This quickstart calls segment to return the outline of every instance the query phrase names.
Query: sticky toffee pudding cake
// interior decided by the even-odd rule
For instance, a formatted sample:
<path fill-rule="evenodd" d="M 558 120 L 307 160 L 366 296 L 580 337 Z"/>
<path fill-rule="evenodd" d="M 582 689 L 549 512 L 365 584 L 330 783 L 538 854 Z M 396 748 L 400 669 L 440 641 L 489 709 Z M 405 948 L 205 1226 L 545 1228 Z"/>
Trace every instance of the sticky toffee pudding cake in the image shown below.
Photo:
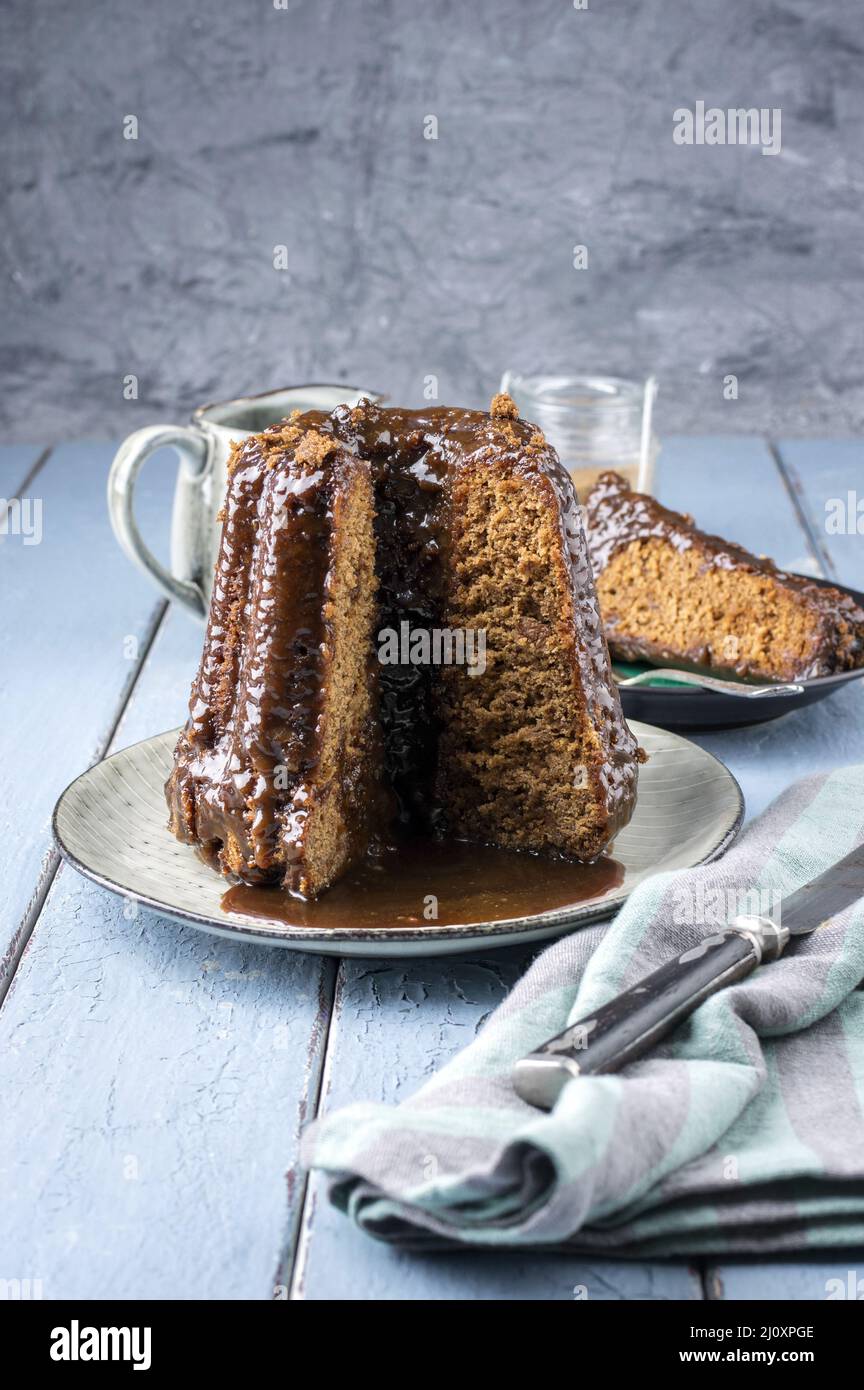
<path fill-rule="evenodd" d="M 488 413 L 443 407 L 407 411 L 366 403 L 298 414 L 234 447 L 205 647 L 167 788 L 171 828 L 229 878 L 246 883 L 280 883 L 296 894 L 313 898 L 367 853 L 408 835 L 425 834 L 592 861 L 633 813 L 640 749 L 625 722 L 612 678 L 583 529 L 571 480 L 541 433 L 520 418 L 510 397 L 498 395 Z M 471 660 L 439 662 L 385 659 L 383 637 L 466 633 Z"/>

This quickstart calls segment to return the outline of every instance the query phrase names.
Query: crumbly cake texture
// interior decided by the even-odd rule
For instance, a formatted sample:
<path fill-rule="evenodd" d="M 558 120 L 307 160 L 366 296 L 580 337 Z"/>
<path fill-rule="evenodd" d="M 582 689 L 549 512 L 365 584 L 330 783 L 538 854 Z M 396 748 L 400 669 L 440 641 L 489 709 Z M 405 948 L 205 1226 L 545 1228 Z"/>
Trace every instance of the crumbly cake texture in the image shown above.
<path fill-rule="evenodd" d="M 249 882 L 281 882 L 300 895 L 314 898 L 362 855 L 405 834 L 430 833 L 591 861 L 632 815 L 640 751 L 626 724 L 611 673 L 582 526 L 571 481 L 537 428 L 521 420 L 510 397 L 498 394 L 489 413 L 445 408 L 405 412 L 369 403 L 298 415 L 238 445 L 232 456 L 222 538 L 203 656 L 167 789 L 172 829 L 229 877 Z M 462 664 L 380 663 L 377 644 L 382 631 L 399 633 L 406 622 L 410 632 L 468 632 L 485 641 L 483 670 Z"/>
<path fill-rule="evenodd" d="M 770 559 L 756 556 L 731 543 L 699 530 L 691 516 L 666 509 L 650 497 L 633 491 L 623 477 L 611 472 L 601 475 L 586 501 L 588 540 L 606 636 L 613 655 L 621 659 L 707 668 L 746 679 L 786 681 L 823 676 L 864 666 L 864 612 L 848 594 L 778 569 Z"/>

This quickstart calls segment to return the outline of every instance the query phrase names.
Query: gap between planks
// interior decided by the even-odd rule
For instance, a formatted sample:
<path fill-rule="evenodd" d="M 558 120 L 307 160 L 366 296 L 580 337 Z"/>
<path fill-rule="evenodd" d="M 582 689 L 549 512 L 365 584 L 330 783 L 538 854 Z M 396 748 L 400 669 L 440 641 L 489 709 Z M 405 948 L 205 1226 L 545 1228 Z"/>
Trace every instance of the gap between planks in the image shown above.
<path fill-rule="evenodd" d="M 288 1301 L 302 1301 L 308 1246 L 307 1232 L 315 1206 L 315 1196 L 310 1194 L 311 1170 L 303 1169 L 301 1200 L 297 1203 L 295 1219 L 286 1235 L 276 1283 L 288 1289 Z M 326 1001 L 326 1019 L 321 1046 L 321 1058 L 315 1087 L 309 1094 L 311 1121 L 317 1121 L 321 1114 L 322 1099 L 326 1095 L 332 1061 L 330 1043 L 332 1026 L 344 980 L 344 958 L 339 957 L 336 969 L 332 972 L 329 983 L 329 997 Z"/>
<path fill-rule="evenodd" d="M 27 471 L 21 481 L 4 501 L 5 505 L 3 513 L 4 520 L 14 500 L 21 499 L 30 484 L 48 461 L 53 451 L 54 446 L 46 446 L 37 456 L 33 463 Z"/>
<path fill-rule="evenodd" d="M 809 517 L 802 501 L 799 481 L 790 468 L 786 465 L 776 444 L 772 439 L 766 438 L 765 444 L 773 460 L 791 503 L 807 544 L 823 577 L 837 579 L 836 568 L 830 555 L 823 545 Z"/>

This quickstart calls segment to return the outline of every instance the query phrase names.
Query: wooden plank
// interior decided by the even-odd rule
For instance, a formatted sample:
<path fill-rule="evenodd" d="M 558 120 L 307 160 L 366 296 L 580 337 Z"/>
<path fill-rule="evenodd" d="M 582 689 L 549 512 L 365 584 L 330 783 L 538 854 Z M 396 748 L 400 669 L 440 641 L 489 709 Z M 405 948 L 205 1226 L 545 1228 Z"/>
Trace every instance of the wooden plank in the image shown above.
<path fill-rule="evenodd" d="M 102 752 L 164 605 L 146 578 L 128 563 L 113 538 L 106 511 L 105 481 L 114 445 L 83 443 L 58 447 L 35 477 L 30 499 L 42 507 L 41 543 L 28 545 L 23 535 L 0 536 L 0 639 L 4 656 L 0 668 L 0 700 L 4 716 L 0 729 L 0 838 L 5 850 L 5 872 L 0 878 L 0 953 L 9 974 L 56 866 L 48 829 L 53 805 L 64 786 Z M 165 450 L 160 460 L 144 471 L 140 496 L 140 512 L 146 533 L 166 536 L 175 465 Z"/>
<path fill-rule="evenodd" d="M 811 440 L 781 440 L 777 446 L 780 462 L 805 518 L 828 573 L 843 583 L 864 591 L 864 439 Z M 836 530 L 837 519 L 844 529 Z"/>
<path fill-rule="evenodd" d="M 735 1261 L 711 1271 L 708 1282 L 708 1297 L 715 1299 L 741 1300 L 842 1301 L 864 1299 L 864 1250 L 852 1250 L 827 1258 L 817 1258 L 804 1262 L 786 1258 L 767 1261 Z"/>
<path fill-rule="evenodd" d="M 312 1180 L 316 1212 L 314 1242 L 305 1248 L 293 1295 L 296 1299 L 351 1301 L 562 1301 L 595 1303 L 599 1301 L 698 1301 L 703 1297 L 700 1276 L 695 1265 L 600 1260 L 553 1253 L 466 1251 L 417 1254 L 376 1244 L 328 1205 L 318 1177 Z"/>
<path fill-rule="evenodd" d="M 14 1123 L 0 1127 L 0 1188 L 4 1193 L 4 1258 L 7 1267 L 42 1279 L 45 1298 L 268 1299 L 290 1260 L 303 1185 L 297 1162 L 298 1138 L 316 1091 L 335 966 L 331 960 L 218 940 L 147 913 L 124 917 L 123 902 L 63 867 L 57 876 L 0 1015 L 0 1085 Z M 172 610 L 154 643 L 115 739 L 118 747 L 181 722 L 202 629 Z"/>
<path fill-rule="evenodd" d="M 186 719 L 191 684 L 201 654 L 204 632 L 203 627 L 183 610 L 171 603 L 162 618 L 153 644 L 137 677 L 134 689 L 117 723 L 108 751 L 112 752 L 163 731 L 180 726 Z"/>

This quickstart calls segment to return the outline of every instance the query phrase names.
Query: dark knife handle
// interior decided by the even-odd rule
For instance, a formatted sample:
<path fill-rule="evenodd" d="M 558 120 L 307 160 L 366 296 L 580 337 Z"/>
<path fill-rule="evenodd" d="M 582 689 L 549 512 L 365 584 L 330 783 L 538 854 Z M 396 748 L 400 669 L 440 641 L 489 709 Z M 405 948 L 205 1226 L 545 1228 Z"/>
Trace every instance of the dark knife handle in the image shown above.
<path fill-rule="evenodd" d="M 514 1066 L 514 1086 L 522 1098 L 543 1108 L 551 1108 L 564 1085 L 571 1077 L 613 1072 L 640 1057 L 713 993 L 745 977 L 764 959 L 779 957 L 788 936 L 769 918 L 742 918 L 737 925 L 704 938 L 701 942 L 665 964 L 589 1016 L 582 1018 Z"/>

